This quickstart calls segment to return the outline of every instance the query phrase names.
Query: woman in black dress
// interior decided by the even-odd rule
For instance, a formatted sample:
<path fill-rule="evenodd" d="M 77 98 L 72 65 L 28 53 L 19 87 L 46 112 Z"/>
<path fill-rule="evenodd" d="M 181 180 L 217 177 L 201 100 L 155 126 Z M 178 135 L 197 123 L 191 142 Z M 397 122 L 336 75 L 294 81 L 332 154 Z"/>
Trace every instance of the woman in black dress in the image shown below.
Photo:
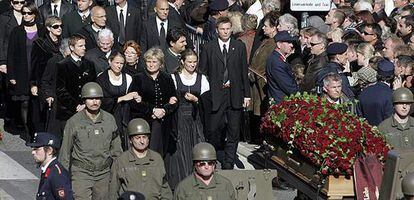
<path fill-rule="evenodd" d="M 123 50 L 125 57 L 125 65 L 122 71 L 132 76 L 138 75 L 137 74 L 145 71 L 144 67 L 140 61 L 141 52 L 141 48 L 138 43 L 132 40 L 128 40 L 124 45 Z"/>
<path fill-rule="evenodd" d="M 118 133 L 120 136 L 122 144 L 122 148 L 127 151 L 128 147 L 128 138 L 126 130 L 129 119 L 129 108 L 128 101 L 139 98 L 137 92 L 133 92 L 127 93 L 132 81 L 132 77 L 122 71 L 125 60 L 124 55 L 117 53 L 109 57 L 109 64 L 110 68 L 100 74 L 97 78 L 96 82 L 102 87 L 103 91 L 104 98 L 102 99 L 102 103 L 101 108 L 110 113 L 114 115 L 118 128 Z"/>
<path fill-rule="evenodd" d="M 31 54 L 33 43 L 36 39 L 45 35 L 45 30 L 43 26 L 36 23 L 39 13 L 34 3 L 27 2 L 22 8 L 23 21 L 21 25 L 14 28 L 10 35 L 8 49 L 7 66 L 8 78 L 10 85 L 10 93 L 12 96 L 12 100 L 15 104 L 15 106 L 20 107 L 20 116 L 24 127 L 24 132 L 20 134 L 22 139 L 29 141 L 34 130 L 32 129 L 31 120 L 28 118 L 29 114 L 29 101 L 31 96 L 37 96 L 37 92 L 35 89 L 31 89 L 30 79 L 32 71 L 31 58 Z"/>
<path fill-rule="evenodd" d="M 192 149 L 197 143 L 205 141 L 203 131 L 203 127 L 198 103 L 201 99 L 201 95 L 208 91 L 209 91 L 209 84 L 206 77 L 197 71 L 198 56 L 192 49 L 186 49 L 181 55 L 180 65 L 177 72 L 171 75 L 177 90 L 177 96 L 179 100 L 179 105 L 175 116 L 176 127 L 177 125 L 176 147 L 175 151 L 166 156 L 166 169 L 168 176 L 169 183 L 171 188 L 175 188 L 179 182 L 192 173 L 193 166 L 192 159 Z"/>
<path fill-rule="evenodd" d="M 138 92 L 138 95 L 142 97 L 142 101 L 130 101 L 131 113 L 131 118 L 143 118 L 151 125 L 151 132 L 150 149 L 160 153 L 163 157 L 168 150 L 169 152 L 169 145 L 174 137 L 172 130 L 172 115 L 177 106 L 176 90 L 171 76 L 160 70 L 164 65 L 164 56 L 163 51 L 159 48 L 155 47 L 148 50 L 144 55 L 144 60 L 146 67 L 146 71 L 133 77 L 133 80 L 129 92 Z"/>

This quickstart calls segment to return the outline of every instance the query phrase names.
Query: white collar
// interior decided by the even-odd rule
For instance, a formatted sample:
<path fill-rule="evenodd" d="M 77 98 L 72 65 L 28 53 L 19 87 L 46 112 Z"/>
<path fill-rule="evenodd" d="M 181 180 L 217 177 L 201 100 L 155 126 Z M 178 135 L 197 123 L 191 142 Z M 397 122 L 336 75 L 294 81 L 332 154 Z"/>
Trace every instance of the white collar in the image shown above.
<path fill-rule="evenodd" d="M 124 12 L 125 14 L 128 6 L 128 4 L 126 1 L 124 7 L 120 7 L 119 5 L 116 5 L 116 10 L 120 12 L 121 8 Z"/>
<path fill-rule="evenodd" d="M 175 53 L 172 49 L 171 51 L 171 47 L 167 49 L 169 50 L 167 51 L 170 51 L 174 56 L 178 57 L 180 54 Z"/>
<path fill-rule="evenodd" d="M 45 173 L 48 167 L 52 161 L 56 159 L 56 157 L 53 157 L 50 161 L 43 166 L 41 168 L 42 173 Z"/>
<path fill-rule="evenodd" d="M 218 41 L 220 48 L 220 50 L 223 51 L 223 46 L 225 43 L 227 50 L 228 53 L 229 51 L 230 42 L 231 38 L 228 38 L 230 39 L 226 42 L 222 41 L 219 37 L 218 39 Z"/>
<path fill-rule="evenodd" d="M 97 28 L 92 24 L 91 26 L 94 31 L 97 32 L 101 31 L 102 29 L 101 28 Z"/>
<path fill-rule="evenodd" d="M 72 54 L 70 55 L 71 57 L 75 62 L 80 61 L 82 60 L 79 58 L 74 57 Z"/>
<path fill-rule="evenodd" d="M 82 17 L 84 14 L 87 18 L 90 14 L 90 9 L 89 9 L 84 13 L 80 12 L 79 10 L 77 11 L 80 16 Z"/>
<path fill-rule="evenodd" d="M 164 23 L 164 27 L 165 29 L 168 27 L 166 27 L 168 23 L 168 19 L 164 20 L 165 21 L 161 20 L 157 15 L 156 18 L 157 26 L 159 26 L 162 21 Z"/>
<path fill-rule="evenodd" d="M 51 2 L 51 3 L 52 9 L 54 5 L 57 5 L 57 7 L 60 7 L 61 3 L 61 1 L 59 1 L 55 3 L 53 2 Z"/>

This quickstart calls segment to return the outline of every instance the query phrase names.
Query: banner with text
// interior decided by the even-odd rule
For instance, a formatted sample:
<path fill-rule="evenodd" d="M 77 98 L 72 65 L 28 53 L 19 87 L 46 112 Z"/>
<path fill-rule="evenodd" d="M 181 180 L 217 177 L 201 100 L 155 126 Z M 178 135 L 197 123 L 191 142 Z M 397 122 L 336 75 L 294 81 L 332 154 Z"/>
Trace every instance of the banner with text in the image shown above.
<path fill-rule="evenodd" d="M 331 0 L 291 0 L 291 2 L 290 7 L 292 11 L 329 11 L 331 8 Z"/>

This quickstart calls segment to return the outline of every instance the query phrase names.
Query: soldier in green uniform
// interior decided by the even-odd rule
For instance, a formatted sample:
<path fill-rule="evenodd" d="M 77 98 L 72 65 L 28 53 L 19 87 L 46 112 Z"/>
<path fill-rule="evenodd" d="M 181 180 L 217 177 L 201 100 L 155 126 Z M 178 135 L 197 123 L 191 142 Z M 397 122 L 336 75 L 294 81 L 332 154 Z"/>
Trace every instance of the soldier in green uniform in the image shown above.
<path fill-rule="evenodd" d="M 192 200 L 196 199 L 207 200 L 235 200 L 235 193 L 234 188 L 231 182 L 226 178 L 214 172 L 217 158 L 215 149 L 211 144 L 202 142 L 194 146 L 192 154 L 194 166 L 195 170 L 193 174 L 189 176 L 179 183 L 175 191 L 174 200 Z"/>
<path fill-rule="evenodd" d="M 108 189 L 110 174 L 110 168 L 114 159 L 122 153 L 120 139 L 116 132 L 117 128 L 115 120 L 111 114 L 100 109 L 101 99 L 103 96 L 102 88 L 97 83 L 89 82 L 82 87 L 81 96 L 85 103 L 85 109 L 75 114 L 68 120 L 64 130 L 64 134 L 59 156 L 59 159 L 63 166 L 71 172 L 71 176 L 74 200 L 104 200 L 108 199 Z"/>
<path fill-rule="evenodd" d="M 407 88 L 402 88 L 396 89 L 393 93 L 394 114 L 390 117 L 379 124 L 378 129 L 379 127 L 380 132 L 384 134 L 388 143 L 396 149 L 405 149 L 414 148 L 414 118 L 409 116 L 410 109 L 411 105 L 414 101 L 412 92 Z"/>
<path fill-rule="evenodd" d="M 110 200 L 117 200 L 122 193 L 126 191 L 133 191 L 142 193 L 147 200 L 172 199 L 173 196 L 166 177 L 166 173 L 163 160 L 160 154 L 147 148 L 148 147 L 151 133 L 149 125 L 144 119 L 138 118 L 130 121 L 128 125 L 128 130 L 131 147 L 128 151 L 123 152 L 119 158 L 114 163 L 111 170 L 110 189 Z"/>

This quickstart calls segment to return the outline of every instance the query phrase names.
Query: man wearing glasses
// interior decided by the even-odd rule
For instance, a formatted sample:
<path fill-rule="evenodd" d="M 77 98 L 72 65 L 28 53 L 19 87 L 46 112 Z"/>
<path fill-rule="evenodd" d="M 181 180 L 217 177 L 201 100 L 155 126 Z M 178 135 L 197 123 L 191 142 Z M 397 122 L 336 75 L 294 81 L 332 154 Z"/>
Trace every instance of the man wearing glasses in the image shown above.
<path fill-rule="evenodd" d="M 314 90 L 316 81 L 316 76 L 328 62 L 328 56 L 327 58 L 326 48 L 328 44 L 328 41 L 326 35 L 322 33 L 318 32 L 310 38 L 309 45 L 311 56 L 310 60 L 308 62 L 308 68 L 307 68 L 303 83 L 303 89 L 306 91 L 310 92 Z"/>
<path fill-rule="evenodd" d="M 194 166 L 194 170 L 193 174 L 189 176 L 179 183 L 175 191 L 174 200 L 188 200 L 201 199 L 214 200 L 218 199 L 223 200 L 235 200 L 235 193 L 234 188 L 231 182 L 226 178 L 214 172 L 216 167 L 216 162 L 217 158 L 215 149 L 212 145 L 208 143 L 202 142 L 195 145 L 192 151 L 193 160 Z"/>
<path fill-rule="evenodd" d="M 381 52 L 383 49 L 384 48 L 383 45 L 381 38 L 382 32 L 380 25 L 376 24 L 366 24 L 363 31 L 361 34 L 361 36 L 365 42 L 369 43 L 374 46 L 374 47 L 377 52 Z"/>

